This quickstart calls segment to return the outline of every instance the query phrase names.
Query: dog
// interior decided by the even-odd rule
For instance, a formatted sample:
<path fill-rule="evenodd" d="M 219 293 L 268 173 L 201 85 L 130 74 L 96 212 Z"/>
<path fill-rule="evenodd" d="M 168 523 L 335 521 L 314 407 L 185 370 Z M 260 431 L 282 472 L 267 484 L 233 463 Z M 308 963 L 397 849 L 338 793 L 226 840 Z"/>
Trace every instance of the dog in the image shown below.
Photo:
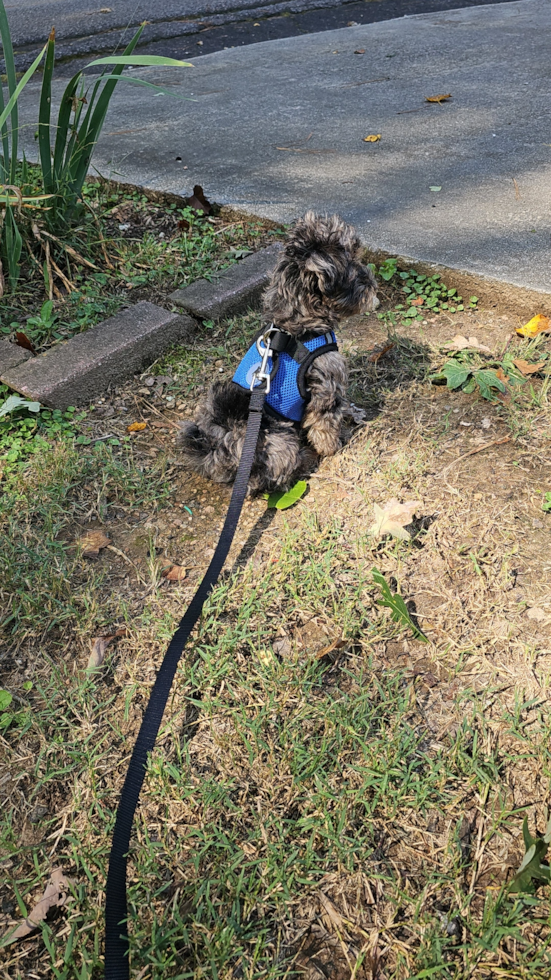
<path fill-rule="evenodd" d="M 309 210 L 289 234 L 263 298 L 264 320 L 278 330 L 279 347 L 286 347 L 277 356 L 277 367 L 266 401 L 249 487 L 251 494 L 288 489 L 311 470 L 320 457 L 333 456 L 341 447 L 341 425 L 349 404 L 346 396 L 348 377 L 346 361 L 338 351 L 335 332 L 339 319 L 376 307 L 377 282 L 370 268 L 361 263 L 362 246 L 354 228 L 336 216 L 318 216 Z M 231 483 L 235 478 L 241 455 L 248 416 L 251 382 L 261 359 L 262 346 L 252 345 L 231 380 L 213 384 L 196 420 L 182 422 L 179 443 L 187 467 L 217 483 Z"/>

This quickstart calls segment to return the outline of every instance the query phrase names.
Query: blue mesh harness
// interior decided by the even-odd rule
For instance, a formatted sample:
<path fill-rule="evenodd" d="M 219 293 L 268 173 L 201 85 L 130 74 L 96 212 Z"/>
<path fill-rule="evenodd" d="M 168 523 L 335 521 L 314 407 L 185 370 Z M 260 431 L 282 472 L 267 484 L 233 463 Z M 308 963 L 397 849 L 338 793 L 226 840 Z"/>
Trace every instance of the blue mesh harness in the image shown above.
<path fill-rule="evenodd" d="M 301 422 L 310 394 L 305 383 L 305 375 L 314 360 L 322 354 L 338 350 L 335 333 L 331 331 L 325 334 L 303 335 L 302 341 L 297 340 L 290 334 L 276 329 L 270 336 L 269 345 L 276 355 L 268 360 L 268 369 L 271 379 L 270 390 L 266 397 L 265 410 L 268 414 L 295 422 Z M 249 349 L 240 363 L 232 380 L 244 389 L 251 390 L 254 372 L 261 364 L 261 354 L 257 340 Z"/>

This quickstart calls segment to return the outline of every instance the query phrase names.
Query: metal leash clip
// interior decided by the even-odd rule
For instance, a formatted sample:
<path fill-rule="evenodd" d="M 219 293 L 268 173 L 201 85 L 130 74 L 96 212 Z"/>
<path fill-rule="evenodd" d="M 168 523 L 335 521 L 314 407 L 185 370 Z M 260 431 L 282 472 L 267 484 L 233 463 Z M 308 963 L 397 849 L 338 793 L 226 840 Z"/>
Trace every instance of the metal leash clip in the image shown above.
<path fill-rule="evenodd" d="M 270 391 L 271 372 L 267 371 L 268 360 L 273 357 L 274 353 L 270 347 L 269 338 L 276 330 L 273 323 L 268 330 L 256 340 L 256 345 L 257 349 L 262 358 L 261 364 L 255 370 L 251 378 L 250 390 L 252 391 L 258 383 L 265 382 L 265 390 L 267 395 Z"/>

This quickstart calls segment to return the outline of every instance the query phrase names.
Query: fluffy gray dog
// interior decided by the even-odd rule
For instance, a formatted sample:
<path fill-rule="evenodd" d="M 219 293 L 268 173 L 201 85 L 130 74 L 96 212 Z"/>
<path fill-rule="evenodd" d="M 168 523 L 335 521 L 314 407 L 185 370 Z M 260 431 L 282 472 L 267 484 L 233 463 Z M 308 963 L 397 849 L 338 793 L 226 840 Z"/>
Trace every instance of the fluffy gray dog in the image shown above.
<path fill-rule="evenodd" d="M 264 319 L 277 329 L 270 346 L 278 351 L 268 366 L 275 371 L 267 399 L 249 486 L 254 493 L 288 489 L 315 464 L 317 458 L 335 454 L 341 445 L 341 423 L 347 409 L 347 364 L 338 350 L 334 331 L 339 319 L 375 307 L 377 283 L 370 270 L 360 262 L 362 247 L 354 229 L 336 216 L 318 216 L 309 211 L 290 233 L 263 299 Z M 254 373 L 261 359 L 262 342 L 253 344 L 240 364 L 232 381 L 214 383 L 195 422 L 183 422 L 179 441 L 188 467 L 218 483 L 231 483 L 236 476 L 246 429 L 251 383 L 255 383 Z"/>

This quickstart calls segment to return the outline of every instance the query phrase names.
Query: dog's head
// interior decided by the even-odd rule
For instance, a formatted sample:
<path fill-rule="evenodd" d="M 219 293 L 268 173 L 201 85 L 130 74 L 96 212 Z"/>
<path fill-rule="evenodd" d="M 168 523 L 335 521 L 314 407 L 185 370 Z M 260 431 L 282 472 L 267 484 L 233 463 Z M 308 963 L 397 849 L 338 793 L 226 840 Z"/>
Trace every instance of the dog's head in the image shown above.
<path fill-rule="evenodd" d="M 294 332 L 315 329 L 318 321 L 320 330 L 327 329 L 328 322 L 373 308 L 376 304 L 377 283 L 370 269 L 360 262 L 362 246 L 354 229 L 336 216 L 318 216 L 310 211 L 295 226 L 288 238 L 264 299 L 265 313 L 280 327 Z"/>

